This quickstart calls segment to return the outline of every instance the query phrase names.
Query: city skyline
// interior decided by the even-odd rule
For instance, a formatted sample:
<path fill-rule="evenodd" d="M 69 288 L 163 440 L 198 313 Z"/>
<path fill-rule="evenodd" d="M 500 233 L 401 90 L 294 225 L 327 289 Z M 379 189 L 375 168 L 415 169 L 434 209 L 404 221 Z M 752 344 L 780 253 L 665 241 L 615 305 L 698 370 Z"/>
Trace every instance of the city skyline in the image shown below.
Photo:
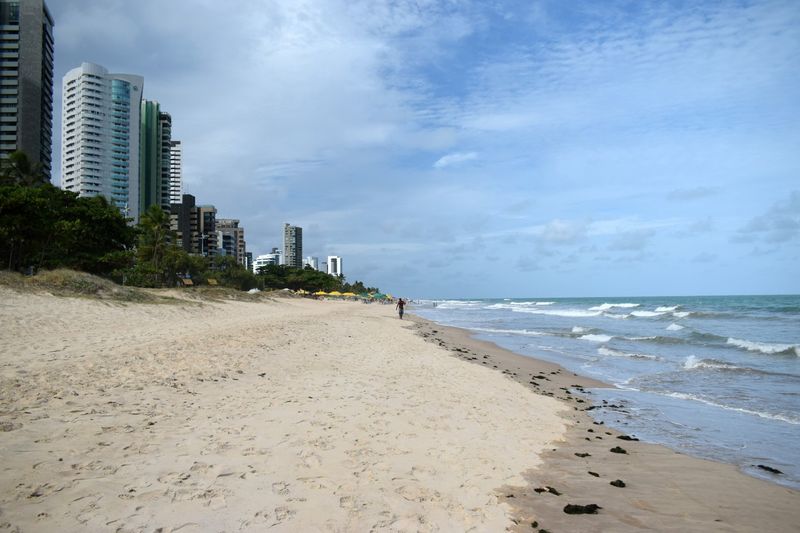
<path fill-rule="evenodd" d="M 157 98 L 173 116 L 175 134 L 182 142 L 184 189 L 243 221 L 250 250 L 268 250 L 276 240 L 274 228 L 286 219 L 308 229 L 307 249 L 347 256 L 349 275 L 402 294 L 437 297 L 767 293 L 800 292 L 795 266 L 800 254 L 800 189 L 795 178 L 800 168 L 796 58 L 800 8 L 793 2 L 705 2 L 690 9 L 680 2 L 655 4 L 523 2 L 445 4 L 329 2 L 223 6 L 185 3 L 69 1 L 50 6 L 56 21 L 56 79 L 84 60 L 121 71 L 141 73 L 147 81 L 146 98 Z M 218 35 L 213 44 L 191 36 Z"/>

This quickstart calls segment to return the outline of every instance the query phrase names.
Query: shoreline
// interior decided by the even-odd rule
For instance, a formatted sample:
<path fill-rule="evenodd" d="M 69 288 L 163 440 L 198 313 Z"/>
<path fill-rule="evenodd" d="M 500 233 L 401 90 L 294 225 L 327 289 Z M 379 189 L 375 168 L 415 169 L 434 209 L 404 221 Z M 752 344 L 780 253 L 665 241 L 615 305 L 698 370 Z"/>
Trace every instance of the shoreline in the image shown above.
<path fill-rule="evenodd" d="M 592 408 L 590 388 L 610 388 L 609 384 L 571 372 L 556 364 L 515 353 L 491 342 L 474 338 L 469 330 L 442 325 L 409 312 L 417 334 L 450 352 L 453 357 L 496 370 L 535 393 L 556 398 L 570 406 L 561 415 L 570 422 L 564 439 L 542 455 L 543 465 L 525 472 L 526 485 L 506 485 L 497 490 L 511 508 L 516 531 L 558 531 L 637 531 L 644 528 L 662 531 L 800 531 L 800 491 L 746 474 L 735 465 L 686 455 L 659 444 L 640 441 L 594 420 L 587 411 Z M 569 515 L 562 510 L 566 504 L 600 505 L 599 514 Z M 622 448 L 626 453 L 612 453 L 611 448 Z M 611 484 L 619 480 L 625 484 L 622 488 Z"/>

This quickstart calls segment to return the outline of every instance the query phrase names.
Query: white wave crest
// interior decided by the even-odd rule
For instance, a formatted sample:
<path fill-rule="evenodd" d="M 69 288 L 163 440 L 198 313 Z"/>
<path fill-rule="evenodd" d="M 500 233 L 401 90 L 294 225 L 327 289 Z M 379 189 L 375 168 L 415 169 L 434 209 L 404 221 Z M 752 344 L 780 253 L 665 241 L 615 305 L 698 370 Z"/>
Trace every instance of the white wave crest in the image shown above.
<path fill-rule="evenodd" d="M 666 328 L 665 329 L 669 331 L 678 331 L 684 329 L 684 326 L 682 326 L 678 324 L 672 323 Z"/>
<path fill-rule="evenodd" d="M 635 311 L 630 314 L 633 316 L 646 318 L 660 316 L 664 314 L 665 314 L 665 312 L 643 311 Z"/>
<path fill-rule="evenodd" d="M 579 337 L 580 339 L 589 341 L 602 343 L 610 341 L 613 337 L 608 335 L 590 334 Z"/>
<path fill-rule="evenodd" d="M 574 326 L 571 331 L 573 332 L 571 333 L 583 333 L 587 331 L 587 329 L 583 327 L 578 326 Z"/>
<path fill-rule="evenodd" d="M 657 313 L 658 312 L 669 312 L 674 311 L 680 306 L 676 305 L 674 306 L 661 306 L 656 308 Z"/>
<path fill-rule="evenodd" d="M 631 315 L 627 314 L 607 313 L 606 313 L 603 313 L 603 316 L 607 318 L 618 319 L 626 319 Z"/>
<path fill-rule="evenodd" d="M 553 305 L 557 302 L 547 301 L 539 301 L 535 302 L 535 305 L 540 306 L 546 306 Z"/>
<path fill-rule="evenodd" d="M 599 355 L 615 357 L 625 357 L 635 359 L 659 360 L 657 356 L 647 354 L 631 353 L 624 352 L 617 350 L 612 349 L 605 347 L 600 347 L 597 351 Z"/>
<path fill-rule="evenodd" d="M 749 351 L 758 352 L 766 354 L 771 354 L 788 353 L 793 352 L 795 356 L 800 355 L 798 351 L 800 346 L 788 344 L 764 343 L 737 339 L 733 338 L 728 338 L 727 343 Z"/>
<path fill-rule="evenodd" d="M 794 425 L 800 425 L 800 419 L 793 418 L 783 415 L 766 413 L 748 409 L 734 407 L 722 404 L 697 396 L 691 394 L 675 392 L 669 393 L 657 393 L 659 394 L 680 399 L 696 401 L 712 406 L 727 410 L 739 412 L 767 419 L 777 420 Z"/>
<path fill-rule="evenodd" d="M 678 318 L 685 318 L 687 317 L 692 313 L 688 312 L 681 312 L 675 311 L 677 312 L 673 312 L 673 316 L 677 317 Z"/>
<path fill-rule="evenodd" d="M 513 308 L 513 311 L 526 313 L 556 316 L 577 318 L 598 316 L 602 312 L 593 312 L 581 310 L 572 310 L 568 309 L 564 310 L 549 310 L 529 308 Z"/>
<path fill-rule="evenodd" d="M 442 301 L 439 301 L 437 305 L 438 309 L 453 309 L 474 308 L 478 307 L 481 303 L 480 301 L 452 300 L 446 300 Z"/>
<path fill-rule="evenodd" d="M 485 328 L 476 327 L 472 328 L 469 328 L 475 331 L 491 333 L 508 334 L 530 336 L 544 336 L 548 335 L 545 333 L 531 330 L 503 329 Z"/>
<path fill-rule="evenodd" d="M 699 359 L 695 356 L 692 355 L 687 357 L 683 364 L 683 368 L 689 370 L 701 368 L 718 369 L 727 369 L 731 370 L 741 368 L 734 365 L 716 361 L 710 360 Z"/>
<path fill-rule="evenodd" d="M 637 303 L 603 303 L 603 304 L 589 308 L 590 311 L 604 311 L 609 310 L 616 307 L 621 308 L 631 308 L 641 306 Z"/>

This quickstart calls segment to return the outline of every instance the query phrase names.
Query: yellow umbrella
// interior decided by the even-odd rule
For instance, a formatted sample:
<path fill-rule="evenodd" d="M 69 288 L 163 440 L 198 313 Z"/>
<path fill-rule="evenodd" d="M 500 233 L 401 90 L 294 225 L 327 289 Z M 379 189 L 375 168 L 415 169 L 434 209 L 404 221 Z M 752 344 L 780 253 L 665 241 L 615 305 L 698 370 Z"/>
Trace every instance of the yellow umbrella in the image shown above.
<path fill-rule="evenodd" d="M 320 296 L 323 295 L 327 295 L 328 293 L 324 292 L 326 291 L 318 291 L 313 294 Z"/>
<path fill-rule="evenodd" d="M 331 296 L 342 296 L 342 293 L 338 291 L 333 291 L 328 294 Z"/>
<path fill-rule="evenodd" d="M 352 297 L 356 296 L 356 294 L 352 292 L 346 292 L 341 295 L 343 296 Z"/>

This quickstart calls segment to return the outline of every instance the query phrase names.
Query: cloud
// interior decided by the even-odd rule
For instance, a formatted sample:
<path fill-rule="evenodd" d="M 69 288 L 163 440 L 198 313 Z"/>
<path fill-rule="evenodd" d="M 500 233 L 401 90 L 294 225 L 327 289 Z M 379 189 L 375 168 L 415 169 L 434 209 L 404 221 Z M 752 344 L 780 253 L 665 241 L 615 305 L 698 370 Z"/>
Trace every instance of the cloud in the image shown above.
<path fill-rule="evenodd" d="M 451 166 L 457 166 L 466 162 L 477 159 L 478 155 L 476 152 L 457 152 L 448 154 L 438 159 L 433 165 L 434 168 L 445 168 Z"/>
<path fill-rule="evenodd" d="M 569 221 L 556 219 L 547 223 L 541 230 L 539 237 L 543 242 L 551 244 L 562 245 L 574 244 L 584 239 L 587 233 L 587 223 L 578 221 Z"/>
<path fill-rule="evenodd" d="M 639 230 L 637 231 L 632 231 L 621 234 L 614 238 L 608 247 L 609 250 L 616 251 L 641 251 L 647 247 L 655 233 L 653 230 Z"/>
<path fill-rule="evenodd" d="M 692 258 L 692 261 L 696 263 L 708 263 L 713 262 L 717 259 L 718 255 L 714 253 L 705 252 L 701 252 Z"/>
<path fill-rule="evenodd" d="M 694 187 L 696 188 L 678 189 L 672 191 L 667 195 L 667 199 L 674 201 L 680 201 L 695 200 L 709 197 L 718 194 L 721 190 L 717 187 Z"/>
<path fill-rule="evenodd" d="M 760 239 L 768 243 L 781 243 L 796 239 L 800 234 L 800 191 L 792 191 L 787 200 L 777 202 L 763 214 L 752 218 L 738 231 L 738 235 L 734 237 L 735 242 L 751 242 Z"/>

